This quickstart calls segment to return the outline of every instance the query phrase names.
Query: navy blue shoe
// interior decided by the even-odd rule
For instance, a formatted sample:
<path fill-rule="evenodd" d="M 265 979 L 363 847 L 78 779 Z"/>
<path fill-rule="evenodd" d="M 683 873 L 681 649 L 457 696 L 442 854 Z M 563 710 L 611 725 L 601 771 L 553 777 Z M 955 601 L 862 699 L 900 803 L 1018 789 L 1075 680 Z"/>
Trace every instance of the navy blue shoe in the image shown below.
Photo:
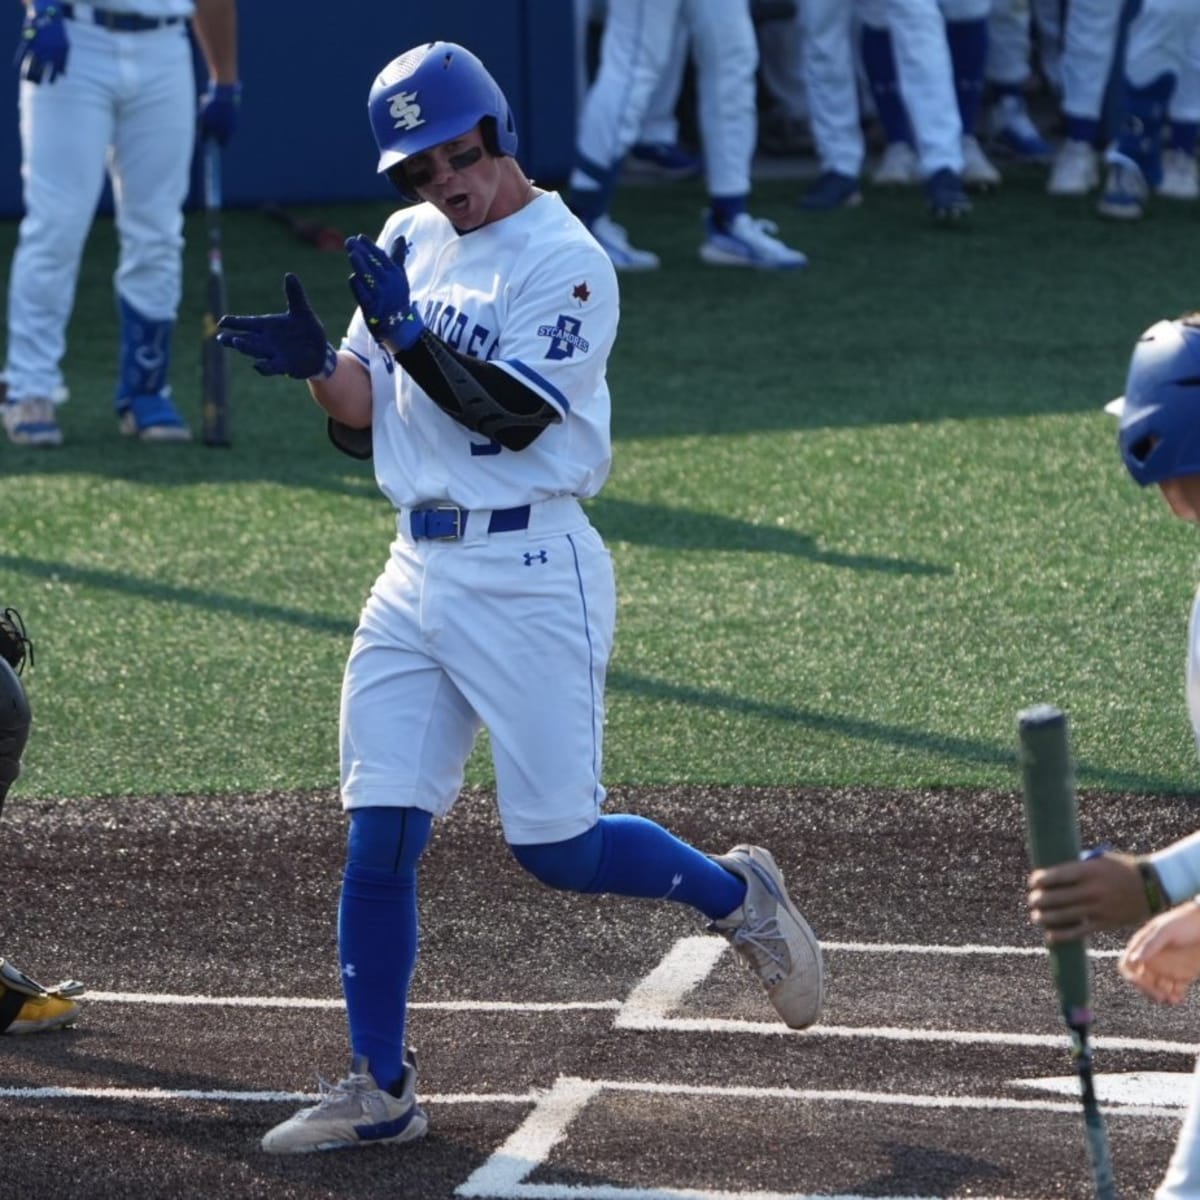
<path fill-rule="evenodd" d="M 862 191 L 858 180 L 853 177 L 831 170 L 823 172 L 808 190 L 804 193 L 799 202 L 801 208 L 808 211 L 830 211 L 835 209 L 859 206 L 862 201 Z"/>
<path fill-rule="evenodd" d="M 702 167 L 701 157 L 690 153 L 678 144 L 664 143 L 638 143 L 631 148 L 625 162 L 626 169 L 638 174 L 673 180 L 680 180 L 693 178 L 700 174 Z"/>
<path fill-rule="evenodd" d="M 925 181 L 925 189 L 931 213 L 936 221 L 949 224 L 958 222 L 971 211 L 971 205 L 966 193 L 961 176 L 949 168 L 941 168 Z"/>

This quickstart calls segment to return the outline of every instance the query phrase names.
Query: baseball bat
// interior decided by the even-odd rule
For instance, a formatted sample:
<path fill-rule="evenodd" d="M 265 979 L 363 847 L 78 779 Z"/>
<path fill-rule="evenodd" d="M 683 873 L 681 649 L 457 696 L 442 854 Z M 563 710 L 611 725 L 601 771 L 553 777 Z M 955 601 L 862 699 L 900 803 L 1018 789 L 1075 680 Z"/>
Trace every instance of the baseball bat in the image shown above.
<path fill-rule="evenodd" d="M 203 148 L 204 201 L 207 231 L 207 271 L 201 347 L 202 381 L 202 441 L 206 446 L 231 447 L 230 366 L 228 356 L 216 340 L 217 322 L 228 309 L 223 263 L 220 217 L 222 198 L 219 145 L 212 139 L 206 139 Z"/>
<path fill-rule="evenodd" d="M 337 228 L 302 218 L 274 203 L 268 202 L 262 206 L 263 213 L 269 218 L 283 225 L 300 240 L 322 251 L 340 252 L 344 249 L 345 237 Z"/>
<path fill-rule="evenodd" d="M 1054 706 L 1043 704 L 1023 710 L 1017 718 L 1029 858 L 1035 869 L 1077 859 L 1080 854 L 1080 836 L 1066 714 Z M 1085 939 L 1049 946 L 1052 973 L 1064 1021 L 1071 1035 L 1072 1053 L 1080 1082 L 1087 1148 L 1096 1200 L 1117 1200 L 1107 1136 L 1095 1091 L 1089 1030 L 1093 1017 L 1090 1007 L 1090 981 Z"/>

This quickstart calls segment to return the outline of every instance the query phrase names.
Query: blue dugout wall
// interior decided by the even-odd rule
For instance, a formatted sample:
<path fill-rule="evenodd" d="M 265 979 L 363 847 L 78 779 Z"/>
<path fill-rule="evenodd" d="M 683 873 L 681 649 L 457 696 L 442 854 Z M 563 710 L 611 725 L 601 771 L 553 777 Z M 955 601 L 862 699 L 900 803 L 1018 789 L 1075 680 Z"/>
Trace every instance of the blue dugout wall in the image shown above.
<path fill-rule="evenodd" d="M 224 154 L 224 186 L 226 206 L 256 206 L 262 203 L 301 204 L 385 199 L 395 195 L 374 170 L 376 153 L 367 118 L 366 99 L 375 74 L 391 58 L 420 42 L 442 39 L 459 42 L 480 55 L 505 91 L 517 120 L 521 162 L 532 176 L 549 181 L 565 180 L 570 168 L 576 107 L 573 0 L 443 0 L 420 4 L 390 0 L 240 0 L 240 67 L 244 91 L 238 131 Z M 17 45 L 22 9 L 14 0 L 0 0 L 0 105 L 9 116 L 0 123 L 0 217 L 13 217 L 21 214 L 16 74 L 6 49 Z"/>

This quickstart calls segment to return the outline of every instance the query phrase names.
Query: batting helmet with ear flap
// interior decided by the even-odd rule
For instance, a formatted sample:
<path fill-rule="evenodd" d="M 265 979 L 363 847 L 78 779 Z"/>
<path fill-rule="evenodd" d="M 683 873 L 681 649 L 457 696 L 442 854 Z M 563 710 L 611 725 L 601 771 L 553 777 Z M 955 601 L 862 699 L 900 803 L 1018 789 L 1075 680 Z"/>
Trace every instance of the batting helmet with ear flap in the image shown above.
<path fill-rule="evenodd" d="M 464 134 L 481 123 L 486 147 L 494 155 L 516 156 L 517 136 L 513 114 L 502 90 L 477 56 L 458 44 L 440 41 L 413 48 L 389 62 L 376 78 L 367 101 L 371 125 L 380 153 L 377 171 L 386 174 L 408 199 L 416 199 L 404 185 L 403 172 L 394 170 L 403 160 Z"/>
<path fill-rule="evenodd" d="M 1135 481 L 1143 486 L 1186 475 L 1200 473 L 1200 312 L 1176 319 L 1159 321 L 1143 333 L 1132 354 L 1124 395 L 1106 405 L 1106 410 L 1120 416 L 1118 443 L 1124 463 Z"/>

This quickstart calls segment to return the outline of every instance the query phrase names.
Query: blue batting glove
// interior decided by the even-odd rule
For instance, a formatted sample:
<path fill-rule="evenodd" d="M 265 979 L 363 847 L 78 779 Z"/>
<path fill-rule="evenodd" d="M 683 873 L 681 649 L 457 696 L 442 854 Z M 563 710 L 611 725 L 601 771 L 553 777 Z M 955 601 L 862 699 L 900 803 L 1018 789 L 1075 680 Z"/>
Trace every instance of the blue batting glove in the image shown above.
<path fill-rule="evenodd" d="M 34 4 L 27 9 L 14 60 L 21 78 L 36 84 L 43 82 L 50 83 L 66 71 L 69 45 L 61 9 L 56 0 L 35 0 Z"/>
<path fill-rule="evenodd" d="M 336 350 L 328 343 L 322 323 L 314 312 L 300 281 L 294 274 L 288 273 L 283 280 L 288 307 L 285 313 L 250 316 L 225 315 L 218 321 L 216 340 L 224 347 L 235 350 L 254 359 L 253 368 L 263 376 L 283 375 L 302 380 L 329 378 L 336 366 Z"/>
<path fill-rule="evenodd" d="M 398 238 L 391 256 L 364 235 L 356 235 L 345 242 L 351 266 L 355 269 L 348 279 L 350 288 L 362 312 L 370 332 L 377 342 L 395 353 L 407 350 L 416 343 L 424 329 L 424 324 L 411 302 L 409 281 L 403 265 L 407 252 L 407 243 L 403 237 Z"/>
<path fill-rule="evenodd" d="M 199 130 L 202 138 L 211 138 L 224 147 L 231 139 L 236 125 L 241 96 L 241 83 L 225 84 L 211 83 L 200 99 L 198 112 Z"/>

